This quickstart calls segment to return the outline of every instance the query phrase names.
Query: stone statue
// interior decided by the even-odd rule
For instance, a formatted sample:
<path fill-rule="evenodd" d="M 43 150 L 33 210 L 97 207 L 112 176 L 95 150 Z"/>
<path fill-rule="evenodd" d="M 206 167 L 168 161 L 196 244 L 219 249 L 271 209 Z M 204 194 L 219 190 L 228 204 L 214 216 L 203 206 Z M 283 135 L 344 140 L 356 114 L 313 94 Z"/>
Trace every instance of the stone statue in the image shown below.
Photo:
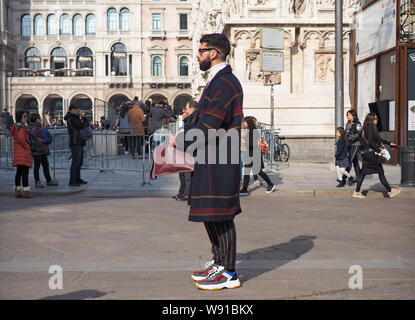
<path fill-rule="evenodd" d="M 331 54 L 320 54 L 316 56 L 316 77 L 318 81 L 323 82 L 329 82 L 333 80 L 335 70 L 334 67 L 333 62 L 334 64 L 333 55 Z"/>
<path fill-rule="evenodd" d="M 244 16 L 245 5 L 247 1 L 248 0 L 230 0 L 230 9 L 231 13 L 233 13 L 242 17 Z"/>
<path fill-rule="evenodd" d="M 290 13 L 294 13 L 296 16 L 301 15 L 304 13 L 307 7 L 308 0 L 290 0 L 289 11 Z"/>
<path fill-rule="evenodd" d="M 259 51 L 247 51 L 246 54 L 246 79 L 250 82 L 257 82 L 262 81 L 263 77 L 263 73 L 260 70 L 259 61 L 258 57 L 260 53 Z"/>

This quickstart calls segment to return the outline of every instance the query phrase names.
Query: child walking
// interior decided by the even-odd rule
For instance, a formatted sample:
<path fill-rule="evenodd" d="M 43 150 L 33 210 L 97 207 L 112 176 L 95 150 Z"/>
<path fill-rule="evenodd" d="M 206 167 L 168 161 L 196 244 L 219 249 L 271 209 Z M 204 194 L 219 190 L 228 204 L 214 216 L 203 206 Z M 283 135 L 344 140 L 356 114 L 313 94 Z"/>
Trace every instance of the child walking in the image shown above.
<path fill-rule="evenodd" d="M 338 179 L 336 180 L 340 183 L 335 187 L 344 187 L 346 183 L 346 179 L 350 177 L 350 173 L 346 170 L 349 166 L 349 160 L 347 144 L 346 133 L 343 127 L 338 127 L 336 130 L 336 135 L 337 139 L 336 146 L 335 161 Z"/>

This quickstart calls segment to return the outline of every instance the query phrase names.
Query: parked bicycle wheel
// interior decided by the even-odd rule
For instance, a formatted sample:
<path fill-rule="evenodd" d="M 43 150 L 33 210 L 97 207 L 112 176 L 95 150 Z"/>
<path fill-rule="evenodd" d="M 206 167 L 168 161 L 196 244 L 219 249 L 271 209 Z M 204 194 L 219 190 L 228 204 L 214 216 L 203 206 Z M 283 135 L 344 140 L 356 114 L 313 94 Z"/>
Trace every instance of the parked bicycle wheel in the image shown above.
<path fill-rule="evenodd" d="M 281 145 L 280 156 L 280 160 L 283 162 L 287 162 L 289 160 L 290 154 L 290 149 L 288 145 L 287 144 L 283 144 Z"/>

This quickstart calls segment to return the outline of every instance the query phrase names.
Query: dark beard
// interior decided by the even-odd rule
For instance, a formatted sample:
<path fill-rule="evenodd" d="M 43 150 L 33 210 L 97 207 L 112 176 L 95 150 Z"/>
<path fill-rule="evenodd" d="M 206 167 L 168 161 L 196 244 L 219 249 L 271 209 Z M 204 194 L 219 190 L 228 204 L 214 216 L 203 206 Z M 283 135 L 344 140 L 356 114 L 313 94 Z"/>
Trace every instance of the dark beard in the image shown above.
<path fill-rule="evenodd" d="M 210 59 L 206 59 L 206 60 L 199 62 L 201 72 L 202 71 L 206 71 L 210 69 L 211 67 L 212 61 Z"/>

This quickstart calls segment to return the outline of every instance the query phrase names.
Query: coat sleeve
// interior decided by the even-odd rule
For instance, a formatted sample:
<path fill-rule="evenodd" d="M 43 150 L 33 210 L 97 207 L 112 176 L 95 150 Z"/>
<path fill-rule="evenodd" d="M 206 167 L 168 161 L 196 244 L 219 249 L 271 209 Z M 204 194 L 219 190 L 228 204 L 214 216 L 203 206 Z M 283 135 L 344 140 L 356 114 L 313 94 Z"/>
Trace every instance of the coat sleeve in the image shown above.
<path fill-rule="evenodd" d="M 377 143 L 376 142 L 375 131 L 373 127 L 369 126 L 368 125 L 366 132 L 364 133 L 368 135 L 366 137 L 369 147 L 371 148 L 377 152 L 379 152 L 381 151 Z"/>
<path fill-rule="evenodd" d="M 336 144 L 336 151 L 335 156 L 336 160 L 340 160 L 339 158 L 342 154 L 344 150 L 345 146 L 346 148 L 346 143 L 341 140 L 338 140 Z"/>
<path fill-rule="evenodd" d="M 22 146 L 24 148 L 30 150 L 29 135 L 27 130 L 20 128 L 19 127 L 17 134 L 14 136 L 15 142 Z"/>

